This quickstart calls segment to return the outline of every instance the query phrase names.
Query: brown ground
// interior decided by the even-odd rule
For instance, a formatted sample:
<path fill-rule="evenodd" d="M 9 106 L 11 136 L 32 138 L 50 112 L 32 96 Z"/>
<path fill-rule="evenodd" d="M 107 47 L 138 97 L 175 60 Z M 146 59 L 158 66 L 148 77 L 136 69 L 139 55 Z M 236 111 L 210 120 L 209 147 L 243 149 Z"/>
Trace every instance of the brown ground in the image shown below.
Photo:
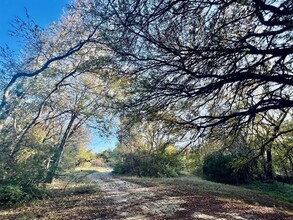
<path fill-rule="evenodd" d="M 102 194 L 98 196 L 89 194 L 71 196 L 59 203 L 57 198 L 32 205 L 15 209 L 8 208 L 4 210 L 0 211 L 0 219 L 98 219 L 148 219 L 152 220 L 161 219 L 235 219 L 241 220 L 248 219 L 274 219 L 278 220 L 287 219 L 293 219 L 293 211 L 286 210 L 260 205 L 249 205 L 239 201 L 235 201 L 214 196 L 199 195 L 195 193 L 168 189 L 160 187 L 145 187 L 114 177 L 108 172 L 97 172 L 89 175 L 90 180 L 100 183 Z"/>

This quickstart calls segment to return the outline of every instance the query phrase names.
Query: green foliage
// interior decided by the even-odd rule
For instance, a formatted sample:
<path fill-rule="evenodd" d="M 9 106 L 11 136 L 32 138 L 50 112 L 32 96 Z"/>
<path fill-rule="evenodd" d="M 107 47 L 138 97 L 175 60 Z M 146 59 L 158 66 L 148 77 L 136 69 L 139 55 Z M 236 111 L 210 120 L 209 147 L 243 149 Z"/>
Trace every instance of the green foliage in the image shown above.
<path fill-rule="evenodd" d="M 255 182 L 245 185 L 243 185 L 243 187 L 254 190 L 261 191 L 262 193 L 267 195 L 271 197 L 286 201 L 292 203 L 293 203 L 293 185 L 291 184 L 286 184 L 278 182 L 268 183 Z"/>
<path fill-rule="evenodd" d="M 0 187 L 0 203 L 20 203 L 27 202 L 33 199 L 39 198 L 43 198 L 44 196 L 48 195 L 48 193 L 45 189 L 38 187 L 38 188 L 34 186 L 23 186 L 15 184 L 6 184 L 1 186 Z"/>
<path fill-rule="evenodd" d="M 138 176 L 161 177 L 168 177 L 177 176 L 181 170 L 183 166 L 182 167 L 181 155 L 178 155 L 177 148 L 174 146 L 175 142 L 175 134 L 168 130 L 163 124 L 159 122 L 145 121 L 141 123 L 137 123 L 133 117 L 133 116 L 124 117 L 121 121 L 120 134 L 120 142 L 116 149 L 113 150 L 112 157 L 115 163 L 114 168 L 114 173 L 125 174 L 129 174 Z"/>
<path fill-rule="evenodd" d="M 244 167 L 240 168 L 236 170 L 233 165 L 233 162 L 237 161 L 236 160 L 236 159 L 233 155 L 229 154 L 225 154 L 219 151 L 213 153 L 208 155 L 204 158 L 203 167 L 203 173 L 205 177 L 209 180 L 215 181 L 218 182 L 234 184 L 244 183 L 248 180 L 248 176 L 247 169 L 244 169 Z"/>
<path fill-rule="evenodd" d="M 93 161 L 94 155 L 92 151 L 87 149 L 85 145 L 81 142 L 82 143 L 76 143 L 75 145 L 66 147 L 62 156 L 61 168 L 63 171 L 66 170 L 72 170 L 76 168 L 74 167 L 80 166 L 85 167 L 89 167 L 93 164 L 91 164 L 92 159 Z"/>
<path fill-rule="evenodd" d="M 149 154 L 144 151 L 137 154 L 130 154 L 126 155 L 122 161 L 114 166 L 113 173 L 124 174 L 128 174 L 140 176 L 157 177 L 173 177 L 177 176 L 181 170 L 182 166 L 179 156 L 175 153 L 168 151 L 158 152 L 155 154 Z"/>
<path fill-rule="evenodd" d="M 0 202 L 9 202 L 13 203 L 21 201 L 25 199 L 26 199 L 27 195 L 22 189 L 20 186 L 14 185 L 5 185 L 0 187 Z"/>

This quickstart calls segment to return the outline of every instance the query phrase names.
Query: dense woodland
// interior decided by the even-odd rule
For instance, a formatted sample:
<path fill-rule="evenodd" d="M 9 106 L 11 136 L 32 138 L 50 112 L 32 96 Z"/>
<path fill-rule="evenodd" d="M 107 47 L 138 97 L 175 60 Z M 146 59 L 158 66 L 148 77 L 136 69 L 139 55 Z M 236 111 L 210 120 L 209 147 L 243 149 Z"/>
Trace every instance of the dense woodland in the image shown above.
<path fill-rule="evenodd" d="M 74 0 L 59 21 L 44 29 L 33 22 L 29 17 L 15 19 L 13 36 L 19 39 L 23 46 L 18 55 L 7 47 L 1 48 L 0 69 L 0 181 L 0 197 L 2 201 L 39 196 L 41 184 L 51 182 L 65 171 L 80 166 L 113 166 L 116 173 L 143 176 L 168 177 L 180 175 L 184 171 L 203 176 L 214 181 L 236 184 L 257 180 L 271 182 L 276 180 L 291 183 L 293 179 L 293 5 L 291 0 L 122 0 Z M 115 149 L 95 155 L 85 148 L 90 137 L 89 131 L 94 130 L 97 135 L 109 135 L 116 125 L 118 143 Z"/>

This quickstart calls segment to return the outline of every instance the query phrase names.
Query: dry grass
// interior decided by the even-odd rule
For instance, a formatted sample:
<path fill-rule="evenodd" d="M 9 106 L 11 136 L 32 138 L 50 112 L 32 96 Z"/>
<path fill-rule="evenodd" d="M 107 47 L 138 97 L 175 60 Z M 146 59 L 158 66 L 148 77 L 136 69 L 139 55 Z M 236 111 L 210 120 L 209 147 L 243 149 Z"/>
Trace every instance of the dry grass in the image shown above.
<path fill-rule="evenodd" d="M 107 167 L 78 167 L 74 170 L 77 171 L 81 171 L 92 172 L 90 171 L 95 172 L 111 172 L 112 170 L 111 168 Z"/>

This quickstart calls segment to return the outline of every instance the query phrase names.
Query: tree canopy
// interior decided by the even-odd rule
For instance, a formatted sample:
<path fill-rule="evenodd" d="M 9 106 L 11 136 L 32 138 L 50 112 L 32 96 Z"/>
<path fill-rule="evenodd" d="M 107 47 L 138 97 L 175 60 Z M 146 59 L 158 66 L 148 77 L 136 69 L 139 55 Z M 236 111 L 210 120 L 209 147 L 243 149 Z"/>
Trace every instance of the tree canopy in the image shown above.
<path fill-rule="evenodd" d="M 74 0 L 70 6 L 68 12 L 56 23 L 45 29 L 40 28 L 33 21 L 17 19 L 15 35 L 24 41 L 24 47 L 19 59 L 5 48 L 1 50 L 1 60 L 0 136 L 2 156 L 7 163 L 1 165 L 2 170 L 9 169 L 15 165 L 25 163 L 36 155 L 34 150 L 46 146 L 39 156 L 39 165 L 41 160 L 54 162 L 47 166 L 41 165 L 52 177 L 60 163 L 64 149 L 75 135 L 86 126 L 98 128 L 103 133 L 111 124 L 111 116 L 115 114 L 119 117 L 138 122 L 145 120 L 168 130 L 175 137 L 179 139 L 189 138 L 187 146 L 208 134 L 229 140 L 244 139 L 245 145 L 257 137 L 263 137 L 258 146 L 259 154 L 253 155 L 253 158 L 267 155 L 268 169 L 274 143 L 293 131 L 288 122 L 292 117 L 293 55 L 293 5 L 291 0 L 164 0 L 157 1 L 137 0 Z M 28 157 L 19 159 L 20 152 L 31 152 Z M 289 147 L 281 154 L 292 155 L 292 147 Z M 0 177 L 1 182 L 8 178 L 3 170 Z"/>
<path fill-rule="evenodd" d="M 121 62 L 126 62 L 132 69 L 126 73 L 136 76 L 132 92 L 134 92 L 129 106 L 134 106 L 144 113 L 158 112 L 162 110 L 171 110 L 176 112 L 176 117 L 171 119 L 177 124 L 197 129 L 210 127 L 225 123 L 233 122 L 239 125 L 253 121 L 256 115 L 286 108 L 292 108 L 292 55 L 293 51 L 292 42 L 293 5 L 291 1 L 246 0 L 242 1 L 229 0 L 147 1 L 125 1 L 111 1 L 108 6 L 112 16 L 113 31 L 120 33 L 109 38 L 108 46 L 121 56 Z"/>

